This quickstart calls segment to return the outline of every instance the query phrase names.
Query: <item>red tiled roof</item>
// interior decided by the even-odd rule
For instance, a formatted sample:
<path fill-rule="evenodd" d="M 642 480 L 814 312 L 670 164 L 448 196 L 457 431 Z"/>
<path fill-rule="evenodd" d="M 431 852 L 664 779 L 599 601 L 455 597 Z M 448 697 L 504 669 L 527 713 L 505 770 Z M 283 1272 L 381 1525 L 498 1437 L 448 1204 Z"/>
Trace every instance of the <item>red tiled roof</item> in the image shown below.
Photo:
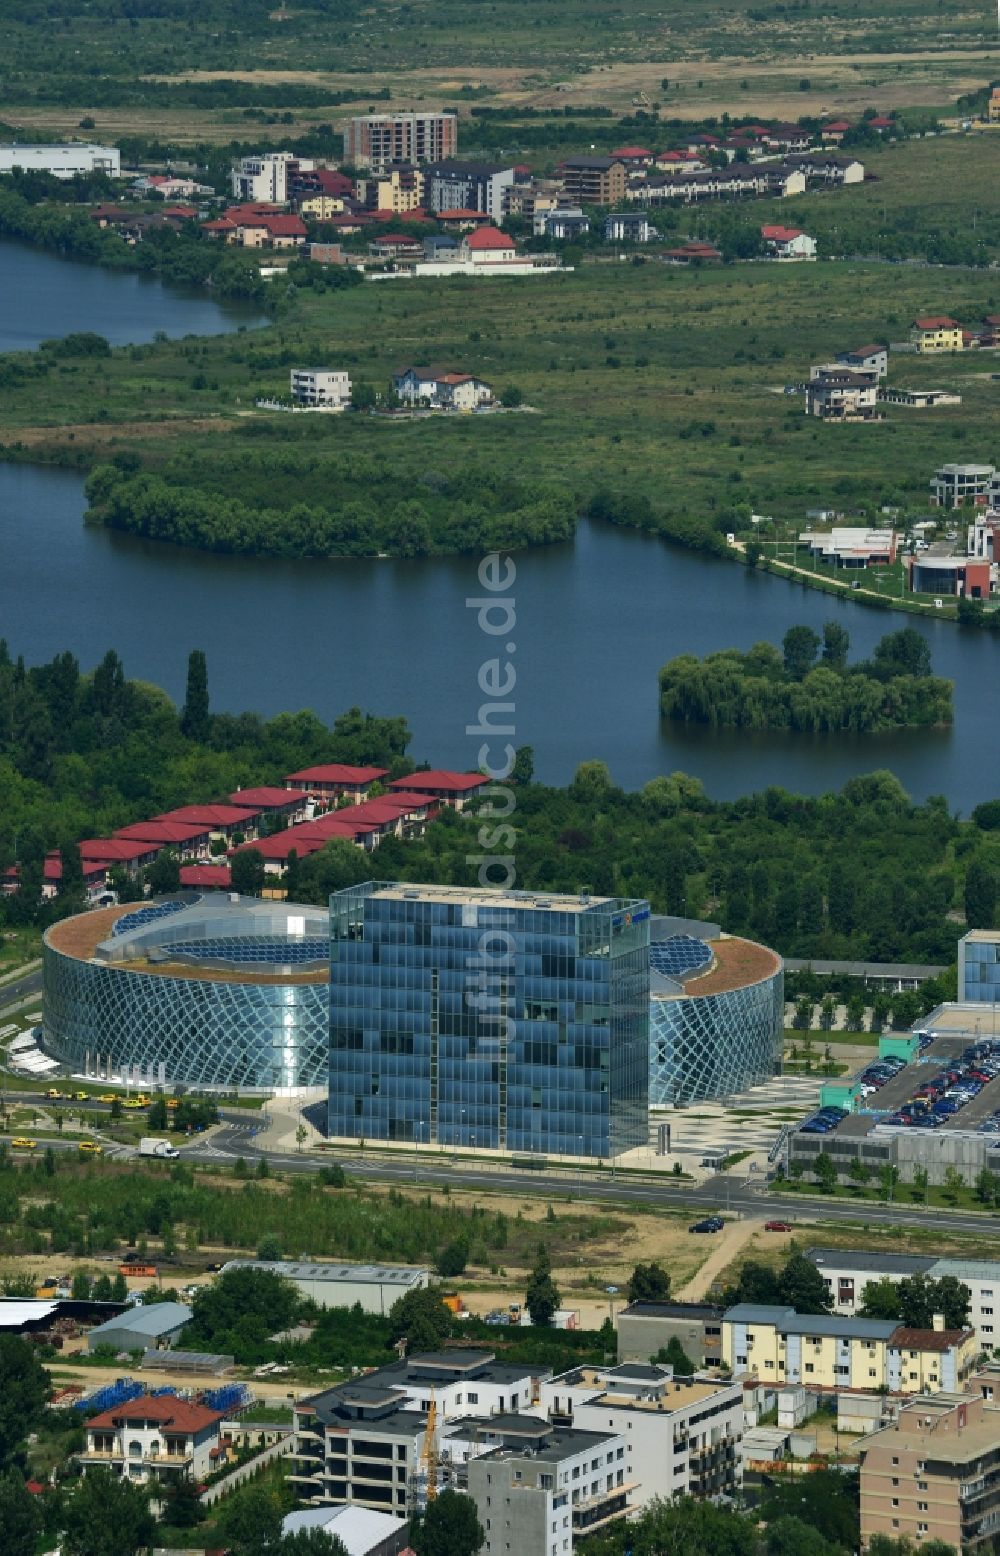
<path fill-rule="evenodd" d="M 158 1423 L 165 1434 L 177 1433 L 186 1435 L 200 1431 L 222 1420 L 225 1413 L 171 1396 L 143 1396 L 126 1404 L 109 1409 L 90 1419 L 86 1424 L 88 1431 L 112 1430 L 121 1424 L 145 1420 Z"/>
<path fill-rule="evenodd" d="M 305 237 L 307 233 L 307 226 L 300 216 L 283 214 L 263 217 L 261 224 L 265 226 L 272 237 L 279 236 L 298 236 Z"/>
<path fill-rule="evenodd" d="M 922 330 L 930 330 L 942 328 L 958 328 L 958 321 L 948 316 L 928 316 L 915 318 L 915 327 Z"/>
<path fill-rule="evenodd" d="M 258 809 L 249 806 L 239 807 L 229 804 L 190 804 L 176 808 L 157 817 L 157 820 L 201 823 L 210 827 L 220 827 L 233 826 L 256 819 L 260 813 Z"/>
<path fill-rule="evenodd" d="M 654 154 L 646 148 L 633 146 L 611 151 L 610 156 L 622 159 L 632 159 L 649 158 Z"/>
<path fill-rule="evenodd" d="M 767 241 L 786 242 L 800 236 L 804 235 L 801 229 L 790 228 L 779 225 L 763 225 L 761 229 L 761 237 Z"/>
<path fill-rule="evenodd" d="M 183 843 L 208 834 L 208 828 L 205 824 L 162 820 L 139 822 L 116 830 L 113 836 L 129 841 L 136 840 L 163 843 Z"/>
<path fill-rule="evenodd" d="M 859 348 L 856 348 L 844 354 L 856 357 L 865 357 L 882 352 L 885 348 L 876 343 L 865 345 Z"/>
<path fill-rule="evenodd" d="M 301 836 L 302 829 L 292 828 L 256 842 L 248 842 L 239 846 L 234 852 L 244 852 L 251 849 L 257 850 L 265 860 L 279 861 L 286 859 L 290 851 L 295 850 L 300 858 L 317 851 L 323 846 L 324 838 L 316 836 Z"/>
<path fill-rule="evenodd" d="M 43 880 L 56 883 L 62 879 L 62 867 L 61 858 L 57 855 L 50 855 L 45 858 L 43 866 Z M 89 863 L 85 860 L 82 861 L 82 870 L 85 881 L 97 879 L 105 874 L 108 861 L 91 859 Z M 19 874 L 19 867 L 12 864 L 5 873 L 8 878 L 17 880 Z"/>
<path fill-rule="evenodd" d="M 453 208 L 437 212 L 438 220 L 466 220 L 489 221 L 489 214 L 469 208 Z"/>
<path fill-rule="evenodd" d="M 423 807 L 429 808 L 437 806 L 439 802 L 437 797 L 420 792 L 398 790 L 393 792 L 391 799 L 396 805 L 403 805 L 415 809 Z"/>
<path fill-rule="evenodd" d="M 515 245 L 512 239 L 495 227 L 486 226 L 468 234 L 464 241 L 469 250 L 480 251 L 514 249 Z"/>
<path fill-rule="evenodd" d="M 362 785 L 376 781 L 387 776 L 389 770 L 373 766 L 357 766 L 333 763 L 313 766 L 287 775 L 286 782 L 313 782 L 329 784 Z"/>
<path fill-rule="evenodd" d="M 972 1330 L 933 1330 L 901 1326 L 890 1335 L 887 1343 L 893 1348 L 926 1351 L 945 1351 L 960 1343 L 963 1339 L 973 1334 Z"/>
<path fill-rule="evenodd" d="M 821 127 L 824 132 L 844 133 L 850 129 L 851 125 L 849 121 L 841 120 L 838 120 L 827 123 Z"/>
<path fill-rule="evenodd" d="M 165 219 L 173 217 L 185 219 L 189 219 L 195 217 L 198 213 L 197 208 L 192 206 L 182 205 L 174 205 L 164 209 L 162 214 Z"/>
<path fill-rule="evenodd" d="M 237 806 L 249 805 L 255 808 L 267 809 L 276 808 L 293 808 L 302 803 L 302 796 L 296 792 L 272 785 L 263 785 L 235 791 L 228 796 L 230 803 Z"/>
<path fill-rule="evenodd" d="M 408 235 L 392 233 L 378 235 L 372 242 L 382 245 L 393 246 L 421 247 L 420 240 Z"/>
<path fill-rule="evenodd" d="M 206 865 L 182 865 L 179 872 L 180 886 L 185 887 L 198 887 L 228 889 L 231 885 L 231 872 L 229 866 L 217 864 Z"/>
<path fill-rule="evenodd" d="M 202 229 L 206 231 L 236 231 L 238 225 L 227 218 L 219 218 L 202 223 Z"/>
<path fill-rule="evenodd" d="M 421 793 L 431 790 L 438 790 L 464 792 L 483 786 L 490 781 L 481 774 L 463 773 L 446 770 L 420 771 L 392 781 L 387 787 L 391 790 L 401 789 L 407 792 L 414 792 L 406 785 L 418 784 Z"/>
<path fill-rule="evenodd" d="M 88 839 L 78 844 L 83 860 L 124 861 L 133 860 L 155 852 L 155 846 L 149 842 L 127 841 L 115 838 L 111 839 Z"/>
<path fill-rule="evenodd" d="M 877 116 L 867 121 L 869 127 L 880 128 L 891 127 L 895 122 L 891 117 L 883 116 Z"/>

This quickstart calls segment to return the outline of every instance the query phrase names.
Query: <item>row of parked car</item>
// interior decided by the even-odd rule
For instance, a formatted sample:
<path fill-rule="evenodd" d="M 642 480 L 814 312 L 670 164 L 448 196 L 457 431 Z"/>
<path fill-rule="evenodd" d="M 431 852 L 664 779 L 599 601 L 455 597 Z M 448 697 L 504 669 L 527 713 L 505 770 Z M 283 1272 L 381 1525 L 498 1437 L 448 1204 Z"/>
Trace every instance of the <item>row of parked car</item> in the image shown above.
<path fill-rule="evenodd" d="M 957 1062 L 945 1067 L 915 1090 L 913 1098 L 886 1121 L 898 1126 L 931 1129 L 940 1127 L 976 1097 L 989 1082 L 1000 1075 L 1000 1042 L 995 1043 L 978 1043 L 967 1048 Z M 1000 1110 L 978 1126 L 984 1132 L 1000 1132 Z"/>
<path fill-rule="evenodd" d="M 867 1097 L 874 1094 L 905 1067 L 905 1060 L 896 1056 L 887 1056 L 869 1064 L 857 1077 L 861 1095 Z"/>
<path fill-rule="evenodd" d="M 805 1120 L 800 1127 L 800 1133 L 809 1134 L 828 1134 L 833 1132 L 844 1117 L 848 1116 L 847 1110 L 832 1105 L 822 1108 Z"/>

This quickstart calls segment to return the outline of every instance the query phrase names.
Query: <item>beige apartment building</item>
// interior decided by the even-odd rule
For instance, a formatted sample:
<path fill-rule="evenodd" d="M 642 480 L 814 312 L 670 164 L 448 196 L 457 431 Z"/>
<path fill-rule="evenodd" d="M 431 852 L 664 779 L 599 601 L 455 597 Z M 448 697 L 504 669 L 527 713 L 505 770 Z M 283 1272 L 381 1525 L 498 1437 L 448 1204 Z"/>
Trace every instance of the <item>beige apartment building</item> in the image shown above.
<path fill-rule="evenodd" d="M 873 1536 L 880 1533 L 895 1539 L 907 1537 L 919 1544 L 934 1539 L 943 1541 L 964 1553 L 990 1546 L 1000 1530 L 1000 1410 L 979 1393 L 941 1393 L 917 1398 L 901 1409 L 897 1420 L 860 1443 L 860 1506 L 862 1550 L 867 1550 Z"/>
<path fill-rule="evenodd" d="M 362 115 L 349 118 L 344 126 L 344 161 L 355 168 L 381 167 L 394 163 L 440 162 L 454 157 L 457 152 L 457 116 L 452 113 L 411 113 L 406 112 Z"/>

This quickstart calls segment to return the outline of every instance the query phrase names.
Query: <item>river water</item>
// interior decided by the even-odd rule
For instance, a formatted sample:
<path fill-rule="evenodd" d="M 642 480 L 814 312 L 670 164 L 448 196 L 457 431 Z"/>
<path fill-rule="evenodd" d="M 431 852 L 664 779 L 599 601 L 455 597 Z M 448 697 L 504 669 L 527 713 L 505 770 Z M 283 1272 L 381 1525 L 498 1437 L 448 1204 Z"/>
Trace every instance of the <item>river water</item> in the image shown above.
<path fill-rule="evenodd" d="M 189 649 L 206 650 L 213 707 L 228 711 L 313 709 L 326 721 L 354 703 L 381 715 L 405 714 L 414 733 L 411 754 L 439 766 L 474 767 L 482 737 L 467 734 L 483 701 L 476 673 L 497 650 L 466 601 L 481 594 L 474 559 L 281 562 L 205 555 L 83 526 L 82 479 L 67 471 L 0 465 L 0 633 L 30 664 L 70 648 L 87 668 L 114 646 L 131 675 L 156 682 L 181 699 Z M 954 730 L 851 737 L 690 730 L 660 723 L 657 706 L 657 670 L 671 656 L 780 640 L 788 625 L 837 619 L 850 629 L 854 655 L 868 654 L 879 637 L 908 619 L 825 596 L 642 536 L 585 522 L 573 543 L 521 553 L 512 590 L 516 620 L 510 634 L 518 670 L 512 743 L 533 745 L 538 777 L 565 783 L 581 760 L 601 758 L 625 788 L 680 768 L 701 778 L 714 798 L 732 797 L 771 785 L 816 794 L 837 787 L 855 773 L 890 767 L 916 799 L 941 792 L 962 812 L 997 793 L 996 640 L 940 621 L 919 623 L 931 643 L 935 671 L 956 681 Z M 0 244 L 0 340 L 20 329 L 22 346 L 61 330 L 92 329 L 118 340 L 232 328 L 241 316 L 202 297 L 178 297 L 159 286 Z M 23 276 L 25 260 L 43 267 L 18 308 L 4 282 L 6 266 Z"/>

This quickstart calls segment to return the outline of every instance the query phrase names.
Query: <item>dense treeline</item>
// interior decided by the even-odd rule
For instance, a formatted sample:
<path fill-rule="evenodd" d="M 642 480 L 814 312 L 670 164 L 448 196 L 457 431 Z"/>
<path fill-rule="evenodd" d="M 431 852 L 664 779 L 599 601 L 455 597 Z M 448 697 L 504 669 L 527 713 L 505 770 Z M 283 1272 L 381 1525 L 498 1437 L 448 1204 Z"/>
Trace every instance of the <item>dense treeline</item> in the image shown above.
<path fill-rule="evenodd" d="M 530 747 L 517 760 L 514 862 L 520 887 L 647 897 L 657 910 L 707 917 L 796 957 L 951 963 L 960 926 L 950 914 L 957 909 L 971 927 L 991 927 L 996 919 L 1000 839 L 1000 802 L 985 803 L 966 822 L 951 814 L 943 796 L 915 806 L 891 773 L 852 778 L 839 792 L 809 798 L 774 788 L 734 801 L 712 802 L 699 781 L 680 773 L 654 779 L 636 794 L 617 789 L 602 762 L 584 763 L 569 787 L 555 788 L 533 783 Z M 30 922 L 76 905 L 65 900 L 39 907 L 43 854 L 182 804 L 220 799 L 243 785 L 280 781 L 287 773 L 322 760 L 379 764 L 400 776 L 415 769 L 406 754 L 410 737 L 404 719 L 376 719 L 353 708 L 328 727 L 310 711 L 271 718 L 210 712 L 203 658 L 192 654 L 185 707 L 179 711 L 159 688 L 127 679 L 114 651 L 87 675 L 69 653 L 29 670 L 0 647 L 0 869 L 18 858 L 24 891 L 2 903 L 9 922 Z M 322 904 L 330 891 L 372 876 L 475 884 L 480 822 L 447 810 L 419 840 L 384 839 L 373 856 L 340 839 L 302 861 L 290 860 L 289 895 Z"/>
<path fill-rule="evenodd" d="M 293 557 L 364 556 L 386 553 L 406 557 L 524 547 L 572 538 L 577 518 L 571 497 L 563 490 L 528 485 L 486 467 L 427 473 L 411 482 L 404 497 L 393 473 L 374 462 L 312 454 L 286 454 L 268 451 L 177 460 L 160 476 L 106 465 L 95 468 L 87 483 L 88 521 L 154 539 L 217 552 Z M 238 484 L 239 498 L 229 495 Z"/>
<path fill-rule="evenodd" d="M 358 91 L 342 91 L 291 82 L 273 84 L 234 79 L 168 81 L 153 79 L 125 79 L 108 76 L 86 77 L 71 74 L 46 76 L 21 89 L 23 100 L 51 106 L 87 104 L 88 108 L 137 107 L 214 109 L 249 106 L 295 108 L 335 107 L 357 101 Z M 391 95 L 388 87 L 366 93 L 368 101 L 388 101 Z"/>
<path fill-rule="evenodd" d="M 807 626 L 791 627 L 784 637 L 782 653 L 766 642 L 756 643 L 747 654 L 730 649 L 708 655 L 703 661 L 688 653 L 674 658 L 660 672 L 660 710 L 664 717 L 685 722 L 719 726 L 823 732 L 848 730 L 858 732 L 949 724 L 952 720 L 952 682 L 930 674 L 930 651 L 924 637 L 912 627 L 882 637 L 870 662 L 848 664 L 849 634 L 839 623 L 826 623 L 822 639 Z"/>
<path fill-rule="evenodd" d="M 220 297 L 263 301 L 266 289 L 253 262 L 225 246 L 209 242 L 195 229 L 178 232 L 167 226 L 149 228 L 143 242 L 130 247 L 120 235 L 110 229 L 101 230 L 84 211 L 65 204 L 37 204 L 8 188 L 0 188 L 0 237 L 13 238 L 77 259 L 108 267 L 159 275 L 167 283 L 188 286 L 210 285 Z"/>

